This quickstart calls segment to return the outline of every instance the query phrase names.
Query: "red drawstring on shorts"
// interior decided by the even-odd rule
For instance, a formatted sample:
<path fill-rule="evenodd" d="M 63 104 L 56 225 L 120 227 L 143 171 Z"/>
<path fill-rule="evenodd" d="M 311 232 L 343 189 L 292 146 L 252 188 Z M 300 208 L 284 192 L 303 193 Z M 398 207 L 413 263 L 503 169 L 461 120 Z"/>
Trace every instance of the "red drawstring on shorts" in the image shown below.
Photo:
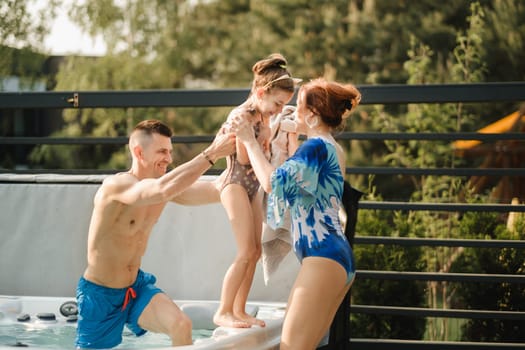
<path fill-rule="evenodd" d="M 130 297 L 134 299 L 135 297 L 136 299 L 136 293 L 132 287 L 129 287 L 126 292 L 125 298 L 121 311 L 124 311 L 126 307 L 129 303 L 130 301 Z"/>

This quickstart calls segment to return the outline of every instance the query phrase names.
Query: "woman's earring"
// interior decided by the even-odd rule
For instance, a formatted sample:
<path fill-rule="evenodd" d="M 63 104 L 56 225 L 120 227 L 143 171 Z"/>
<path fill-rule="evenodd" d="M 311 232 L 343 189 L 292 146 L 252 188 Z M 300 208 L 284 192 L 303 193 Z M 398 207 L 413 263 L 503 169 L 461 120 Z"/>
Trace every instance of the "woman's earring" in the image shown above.
<path fill-rule="evenodd" d="M 312 115 L 305 119 L 305 122 L 309 128 L 313 129 L 314 128 L 318 125 L 319 121 L 318 122 L 318 117 L 312 114 Z M 312 118 L 314 118 L 314 119 L 312 122 Z"/>

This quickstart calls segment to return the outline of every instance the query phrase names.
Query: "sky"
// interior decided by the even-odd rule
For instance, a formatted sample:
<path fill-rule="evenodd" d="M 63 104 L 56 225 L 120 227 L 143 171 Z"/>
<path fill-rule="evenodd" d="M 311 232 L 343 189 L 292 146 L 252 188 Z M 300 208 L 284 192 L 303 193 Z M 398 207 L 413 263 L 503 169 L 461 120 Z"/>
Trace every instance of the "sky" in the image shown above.
<path fill-rule="evenodd" d="M 102 38 L 100 37 L 93 39 L 87 33 L 83 33 L 73 22 L 69 20 L 67 13 L 65 9 L 74 0 L 63 0 L 62 3 L 66 6 L 61 6 L 57 11 L 57 15 L 53 20 L 53 24 L 50 32 L 44 41 L 44 46 L 47 52 L 52 55 L 78 54 L 87 55 L 93 55 L 100 56 L 105 54 L 106 49 Z M 40 8 L 47 5 L 47 0 L 36 0 L 34 6 L 29 9 L 35 11 Z"/>

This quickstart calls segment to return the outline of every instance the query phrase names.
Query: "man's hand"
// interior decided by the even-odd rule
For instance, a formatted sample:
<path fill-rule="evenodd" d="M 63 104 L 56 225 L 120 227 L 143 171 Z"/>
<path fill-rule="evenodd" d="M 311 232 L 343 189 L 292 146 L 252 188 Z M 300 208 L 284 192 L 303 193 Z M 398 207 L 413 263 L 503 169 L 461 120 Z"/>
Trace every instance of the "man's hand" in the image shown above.
<path fill-rule="evenodd" d="M 220 130 L 215 137 L 211 145 L 207 148 L 205 152 L 211 159 L 214 163 L 218 159 L 228 156 L 234 153 L 236 148 L 235 135 L 233 132 L 224 133 L 224 131 Z"/>

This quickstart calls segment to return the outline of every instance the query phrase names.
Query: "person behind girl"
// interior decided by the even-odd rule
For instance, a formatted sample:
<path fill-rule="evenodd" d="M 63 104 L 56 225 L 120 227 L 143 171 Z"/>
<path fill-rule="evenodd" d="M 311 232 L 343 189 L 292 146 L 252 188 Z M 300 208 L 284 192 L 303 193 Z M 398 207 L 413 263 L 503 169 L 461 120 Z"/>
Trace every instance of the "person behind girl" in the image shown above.
<path fill-rule="evenodd" d="M 289 296 L 281 340 L 281 349 L 315 349 L 328 330 L 338 307 L 352 284 L 355 276 L 354 257 L 349 243 L 345 237 L 338 214 L 341 204 L 344 184 L 345 154 L 332 135 L 332 131 L 341 126 L 344 120 L 360 102 L 361 94 L 353 85 L 328 82 L 323 79 L 316 79 L 305 84 L 299 89 L 296 114 L 297 132 L 306 134 L 307 140 L 299 146 L 295 154 L 277 168 L 268 162 L 257 143 L 253 132 L 242 117 L 237 117 L 233 125 L 238 125 L 237 142 L 241 141 L 246 147 L 251 163 L 263 189 L 269 194 L 268 205 L 268 223 L 277 227 L 287 207 L 291 212 L 292 230 L 294 237 L 294 251 L 301 262 L 301 266 Z"/>
<path fill-rule="evenodd" d="M 264 321 L 257 319 L 246 313 L 245 307 L 251 287 L 257 262 L 261 254 L 262 201 L 261 196 L 257 196 L 259 183 L 252 169 L 244 146 L 238 141 L 235 155 L 228 157 L 227 165 L 220 190 L 220 198 L 231 224 L 237 247 L 237 252 L 233 262 L 227 270 L 223 282 L 219 307 L 214 316 L 214 323 L 220 326 L 247 328 L 253 325 L 265 326 Z M 255 135 L 257 146 L 265 158 L 269 155 L 269 143 L 270 133 L 269 122 L 270 116 L 281 112 L 283 108 L 291 99 L 294 93 L 297 80 L 293 78 L 287 69 L 287 60 L 280 54 L 274 54 L 255 63 L 252 69 L 254 76 L 250 93 L 246 101 L 231 111 L 225 124 L 228 125 L 235 116 L 241 116 L 248 121 Z"/>

